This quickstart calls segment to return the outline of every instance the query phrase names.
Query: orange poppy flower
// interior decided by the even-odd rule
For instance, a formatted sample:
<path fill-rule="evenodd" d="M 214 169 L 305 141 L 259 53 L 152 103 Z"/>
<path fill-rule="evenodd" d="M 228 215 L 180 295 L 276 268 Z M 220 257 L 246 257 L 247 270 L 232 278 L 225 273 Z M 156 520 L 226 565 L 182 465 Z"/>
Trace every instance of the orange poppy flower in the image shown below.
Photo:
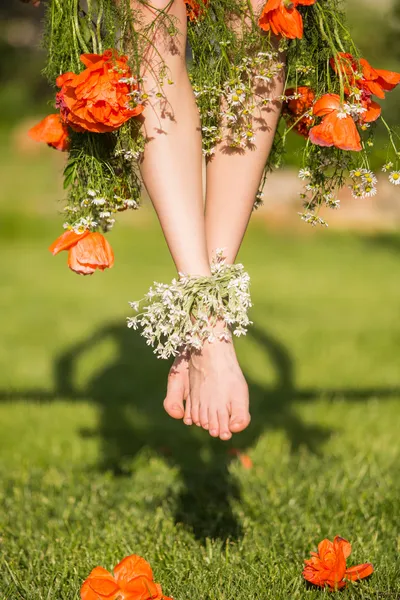
<path fill-rule="evenodd" d="M 293 126 L 294 130 L 302 136 L 307 138 L 310 130 L 314 123 L 314 119 L 309 115 L 305 114 L 313 105 L 315 98 L 315 93 L 309 86 L 300 86 L 298 88 L 287 88 L 284 95 L 289 96 L 297 95 L 300 97 L 287 100 L 283 108 L 283 114 L 288 117 L 288 124 Z M 303 118 L 299 118 L 303 115 Z"/>
<path fill-rule="evenodd" d="M 114 262 L 114 255 L 110 245 L 103 235 L 97 232 L 91 232 L 87 230 L 82 233 L 77 233 L 72 230 L 68 230 L 55 240 L 49 248 L 53 255 L 55 255 L 64 250 L 68 251 L 68 265 L 74 272 L 85 275 L 94 273 L 96 269 L 102 270 L 113 267 Z"/>
<path fill-rule="evenodd" d="M 186 9 L 187 15 L 190 21 L 196 21 L 202 16 L 204 12 L 204 8 L 207 4 L 209 0 L 203 0 L 203 2 L 199 2 L 195 0 L 184 0 L 186 5 Z"/>
<path fill-rule="evenodd" d="M 101 55 L 93 54 L 81 54 L 81 61 L 87 68 L 78 75 L 68 72 L 57 78 L 57 86 L 61 88 L 57 95 L 57 105 L 60 109 L 61 116 L 64 121 L 77 131 L 89 131 L 99 133 L 114 131 L 131 118 L 140 114 L 144 109 L 143 105 L 132 106 L 130 93 L 138 88 L 128 80 L 133 76 L 127 63 L 128 59 L 126 56 L 119 56 L 117 52 L 112 50 L 108 50 Z"/>
<path fill-rule="evenodd" d="M 96 567 L 90 574 L 83 584 L 80 592 L 81 600 L 117 600 L 117 598 L 125 600 L 173 600 L 164 596 L 162 592 L 161 586 L 153 582 L 153 574 L 149 563 L 139 556 L 132 555 L 125 558 L 115 567 L 113 575 L 102 567 Z"/>
<path fill-rule="evenodd" d="M 348 83 L 351 87 L 358 87 L 365 95 L 375 95 L 381 99 L 385 98 L 385 91 L 392 91 L 400 82 L 400 73 L 379 69 L 374 69 L 366 59 L 362 58 L 357 62 L 354 56 L 349 53 L 338 53 L 335 58 L 331 58 L 330 63 L 333 69 L 338 73 L 338 67 L 342 73 L 346 75 Z M 346 86 L 346 94 L 351 91 Z"/>
<path fill-rule="evenodd" d="M 325 538 L 318 546 L 318 552 L 311 552 L 312 558 L 304 561 L 306 565 L 303 571 L 303 577 L 311 583 L 320 587 L 328 586 L 331 590 L 340 589 L 346 586 L 348 581 L 357 581 L 372 574 L 374 569 L 371 563 L 365 563 L 350 568 L 346 568 L 346 560 L 349 556 L 351 552 L 351 544 L 346 540 L 336 535 L 333 542 Z"/>
<path fill-rule="evenodd" d="M 334 146 L 343 150 L 359 151 L 362 149 L 360 137 L 355 123 L 352 117 L 343 112 L 340 97 L 336 94 L 324 94 L 315 104 L 313 110 L 313 114 L 318 117 L 323 117 L 321 123 L 311 128 L 309 134 L 310 141 L 316 145 L 325 146 Z"/>
<path fill-rule="evenodd" d="M 295 8 L 299 5 L 313 5 L 317 0 L 268 0 L 263 9 L 259 19 L 259 25 L 263 30 L 267 31 L 271 30 L 276 35 L 281 35 L 289 39 L 302 38 L 303 34 L 303 23 L 301 13 Z"/>
<path fill-rule="evenodd" d="M 47 143 L 49 146 L 64 152 L 69 149 L 69 144 L 68 127 L 60 118 L 59 114 L 50 114 L 27 132 L 29 136 L 36 141 Z"/>

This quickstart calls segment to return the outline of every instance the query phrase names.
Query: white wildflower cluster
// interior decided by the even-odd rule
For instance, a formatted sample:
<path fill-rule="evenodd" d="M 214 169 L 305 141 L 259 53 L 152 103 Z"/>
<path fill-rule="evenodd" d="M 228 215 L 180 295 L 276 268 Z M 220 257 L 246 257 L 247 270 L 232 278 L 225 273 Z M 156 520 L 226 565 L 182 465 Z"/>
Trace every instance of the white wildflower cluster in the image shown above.
<path fill-rule="evenodd" d="M 301 213 L 297 213 L 299 214 L 301 219 L 307 223 L 311 224 L 313 226 L 322 225 L 320 226 L 328 227 L 328 224 L 324 219 L 313 213 L 304 211 L 306 212 Z"/>
<path fill-rule="evenodd" d="M 194 86 L 194 92 L 202 118 L 203 154 L 208 157 L 214 154 L 216 145 L 223 139 L 228 146 L 242 150 L 254 144 L 256 140 L 253 123 L 256 109 L 261 119 L 261 114 L 266 105 L 279 99 L 279 97 L 265 98 L 265 90 L 276 77 L 284 68 L 284 64 L 278 60 L 278 53 L 272 52 L 259 52 L 254 56 L 245 56 L 240 63 L 232 68 L 232 78 L 221 86 L 207 84 L 203 86 Z"/>
<path fill-rule="evenodd" d="M 141 149 L 136 150 L 119 148 L 121 149 L 116 150 L 114 154 L 115 154 L 116 157 L 121 156 L 126 162 L 130 163 L 134 160 L 139 160 L 143 154 L 143 150 Z"/>
<path fill-rule="evenodd" d="M 350 116 L 356 121 L 360 120 L 362 116 L 366 111 L 367 109 L 358 102 L 353 103 L 345 102 L 337 113 L 338 118 L 345 118 L 348 116 Z"/>
<path fill-rule="evenodd" d="M 128 327 L 135 329 L 141 328 L 141 334 L 154 349 L 154 353 L 160 358 L 165 359 L 185 351 L 200 351 L 205 341 L 212 342 L 216 340 L 231 340 L 231 330 L 235 336 L 245 335 L 249 324 L 248 310 L 251 306 L 249 287 L 250 279 L 242 264 L 226 265 L 220 250 L 212 267 L 212 275 L 208 277 L 200 277 L 181 274 L 179 279 L 174 279 L 171 284 L 155 283 L 142 301 L 129 303 L 135 311 L 142 311 L 133 317 L 128 318 Z M 216 333 L 214 327 L 219 322 L 225 323 L 224 329 Z"/>
<path fill-rule="evenodd" d="M 308 65 L 298 65 L 296 68 L 296 72 L 301 74 L 306 75 L 315 72 L 315 67 Z"/>
<path fill-rule="evenodd" d="M 351 182 L 349 186 L 351 190 L 353 197 L 358 198 L 365 198 L 374 196 L 377 192 L 377 179 L 374 173 L 368 169 L 361 168 L 351 170 L 349 174 Z"/>
<path fill-rule="evenodd" d="M 94 231 L 100 227 L 103 231 L 109 231 L 115 225 L 115 215 L 119 212 L 129 209 L 139 209 L 139 204 L 138 200 L 131 198 L 124 198 L 116 194 L 108 198 L 102 197 L 98 190 L 88 189 L 86 195 L 80 203 L 80 206 L 65 206 L 64 211 L 71 217 L 63 225 L 65 229 L 72 229 L 78 233 L 88 229 Z"/>
<path fill-rule="evenodd" d="M 323 198 L 326 205 L 330 208 L 335 209 L 339 209 L 340 207 L 340 200 L 336 198 L 334 194 L 332 193 L 326 193 L 328 194 L 324 194 Z"/>

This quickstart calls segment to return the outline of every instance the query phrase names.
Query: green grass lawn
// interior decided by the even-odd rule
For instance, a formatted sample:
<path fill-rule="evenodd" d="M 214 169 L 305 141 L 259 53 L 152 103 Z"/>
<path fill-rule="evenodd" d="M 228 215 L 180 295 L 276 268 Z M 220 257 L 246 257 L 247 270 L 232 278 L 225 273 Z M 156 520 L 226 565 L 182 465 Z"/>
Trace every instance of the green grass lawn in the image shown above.
<path fill-rule="evenodd" d="M 348 236 L 331 231 L 279 235 L 254 222 L 240 257 L 252 275 L 255 325 L 247 337 L 238 343 L 238 350 L 250 388 L 253 420 L 248 430 L 228 443 L 212 440 L 207 433 L 171 420 L 163 413 L 162 404 L 168 364 L 156 360 L 137 334 L 126 329 L 127 302 L 141 296 L 154 279 L 169 280 L 174 272 L 161 234 L 150 211 L 124 218 L 110 237 L 117 258 L 114 270 L 88 278 L 78 277 L 66 269 L 66 254 L 53 257 L 45 250 L 62 226 L 53 200 L 61 194 L 51 169 L 61 167 L 52 154 L 39 155 L 18 163 L 13 155 L 2 153 L 0 299 L 0 478 L 1 600 L 78 600 L 81 582 L 96 564 L 110 569 L 126 555 L 137 552 L 149 560 L 165 593 L 179 600 L 289 600 L 328 597 L 330 592 L 308 588 L 301 578 L 302 561 L 322 538 L 339 534 L 354 543 L 350 564 L 372 561 L 376 570 L 371 578 L 340 592 L 342 598 L 389 600 L 400 599 L 399 473 L 400 325 L 399 236 Z M 234 447 L 248 453 L 254 466 L 247 471 L 228 449 Z"/>

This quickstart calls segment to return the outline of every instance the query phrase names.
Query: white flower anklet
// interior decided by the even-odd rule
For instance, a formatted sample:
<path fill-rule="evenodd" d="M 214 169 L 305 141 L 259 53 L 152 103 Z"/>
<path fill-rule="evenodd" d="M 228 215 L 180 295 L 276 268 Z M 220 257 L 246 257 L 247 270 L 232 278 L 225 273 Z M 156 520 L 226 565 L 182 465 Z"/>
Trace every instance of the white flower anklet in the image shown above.
<path fill-rule="evenodd" d="M 160 358 L 165 359 L 188 350 L 200 350 L 205 341 L 212 342 L 216 340 L 231 340 L 231 331 L 235 336 L 245 335 L 249 324 L 248 309 L 252 306 L 249 290 L 250 279 L 242 264 L 227 265 L 219 252 L 216 260 L 211 267 L 212 275 L 208 277 L 180 274 L 179 279 L 174 279 L 170 285 L 155 282 L 143 299 L 129 304 L 139 314 L 128 318 L 128 327 L 135 329 L 141 328 L 141 334 L 154 349 L 154 353 Z M 214 328 L 218 321 L 226 324 L 222 330 L 215 333 Z"/>

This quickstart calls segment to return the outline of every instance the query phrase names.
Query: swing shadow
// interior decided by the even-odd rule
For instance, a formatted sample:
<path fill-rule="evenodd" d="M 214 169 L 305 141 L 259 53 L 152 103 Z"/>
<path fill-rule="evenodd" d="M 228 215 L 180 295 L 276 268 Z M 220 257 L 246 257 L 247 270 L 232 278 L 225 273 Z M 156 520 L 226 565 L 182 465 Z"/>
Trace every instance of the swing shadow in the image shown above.
<path fill-rule="evenodd" d="M 197 539 L 218 538 L 223 540 L 240 538 L 242 531 L 233 509 L 234 502 L 240 499 L 240 488 L 229 468 L 233 455 L 232 450 L 244 452 L 254 445 L 262 434 L 269 430 L 281 429 L 285 432 L 294 453 L 302 446 L 316 454 L 321 453 L 323 445 L 332 433 L 330 429 L 304 423 L 294 410 L 293 403 L 297 401 L 313 401 L 321 396 L 361 401 L 370 397 L 387 398 L 400 393 L 400 389 L 391 388 L 330 390 L 296 389 L 294 381 L 294 363 L 288 351 L 281 342 L 262 329 L 252 327 L 249 335 L 272 365 L 276 375 L 274 385 L 263 386 L 247 377 L 250 390 L 252 421 L 248 429 L 227 443 L 212 438 L 205 432 L 195 427 L 185 427 L 182 422 L 170 419 L 163 410 L 162 405 L 169 366 L 165 361 L 158 361 L 140 336 L 134 334 L 123 324 L 108 324 L 91 337 L 70 348 L 54 360 L 55 390 L 0 391 L 0 401 L 14 400 L 53 401 L 58 399 L 91 401 L 98 409 L 99 419 L 96 429 L 81 431 L 82 436 L 99 436 L 101 445 L 101 459 L 97 467 L 101 471 L 112 471 L 116 477 L 131 474 L 134 459 L 145 449 L 160 455 L 172 466 L 178 469 L 182 481 L 176 505 L 175 520 L 189 527 Z M 107 339 L 113 340 L 118 353 L 114 361 L 95 374 L 81 391 L 74 383 L 76 370 L 83 355 Z"/>

